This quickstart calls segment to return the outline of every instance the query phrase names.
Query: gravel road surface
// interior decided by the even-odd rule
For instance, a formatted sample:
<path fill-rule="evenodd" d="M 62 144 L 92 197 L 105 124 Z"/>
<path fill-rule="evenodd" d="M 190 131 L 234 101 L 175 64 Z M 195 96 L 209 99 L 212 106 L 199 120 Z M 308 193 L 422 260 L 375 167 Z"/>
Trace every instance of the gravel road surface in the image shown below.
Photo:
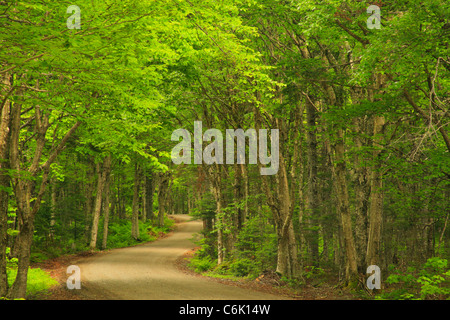
<path fill-rule="evenodd" d="M 190 275 L 179 270 L 176 266 L 176 259 L 195 246 L 191 239 L 202 229 L 202 221 L 191 221 L 191 217 L 184 215 L 176 215 L 175 218 L 180 222 L 174 232 L 169 236 L 154 242 L 127 248 L 115 249 L 100 255 L 96 255 L 86 259 L 79 264 L 81 272 L 81 282 L 82 286 L 80 293 L 89 299 L 128 300 L 240 300 L 244 299 L 257 300 L 287 299 L 284 297 L 220 283 L 207 278 Z"/>

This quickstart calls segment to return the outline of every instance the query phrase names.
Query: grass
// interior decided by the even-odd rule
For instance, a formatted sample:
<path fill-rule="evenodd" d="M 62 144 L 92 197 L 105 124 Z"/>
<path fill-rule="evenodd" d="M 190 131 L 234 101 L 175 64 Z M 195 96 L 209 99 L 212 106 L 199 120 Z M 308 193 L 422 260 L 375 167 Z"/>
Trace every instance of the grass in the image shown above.
<path fill-rule="evenodd" d="M 237 281 L 245 279 L 254 280 L 254 277 L 249 275 L 250 276 L 238 276 L 230 274 L 224 274 L 218 273 L 214 271 L 209 271 L 202 273 L 202 275 L 213 278 L 229 280 Z"/>
<path fill-rule="evenodd" d="M 54 286 L 60 284 L 55 280 L 49 275 L 50 274 L 39 268 L 29 268 L 27 280 L 27 296 L 32 296 L 40 294 L 45 294 L 48 290 Z M 11 287 L 16 277 L 17 273 L 17 268 L 10 268 L 7 272 L 8 282 Z"/>

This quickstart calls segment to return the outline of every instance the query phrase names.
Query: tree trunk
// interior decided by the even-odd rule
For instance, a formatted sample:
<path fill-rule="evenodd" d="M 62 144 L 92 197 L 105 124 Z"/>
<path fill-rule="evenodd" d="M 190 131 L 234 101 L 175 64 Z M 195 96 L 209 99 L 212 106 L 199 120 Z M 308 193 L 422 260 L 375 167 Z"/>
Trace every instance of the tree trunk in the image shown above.
<path fill-rule="evenodd" d="M 91 223 L 90 218 L 91 220 L 91 215 L 93 211 L 94 199 L 93 200 L 94 185 L 94 181 L 88 181 L 86 184 L 85 193 L 84 216 L 84 239 L 86 244 L 89 244 L 90 238 L 89 227 Z M 88 169 L 88 173 L 89 177 L 95 177 L 95 170 L 91 162 Z"/>
<path fill-rule="evenodd" d="M 376 265 L 380 263 L 380 247 L 381 237 L 383 205 L 383 193 L 382 189 L 383 185 L 382 180 L 382 174 L 380 170 L 374 167 L 371 173 L 371 195 L 369 211 L 369 228 L 366 261 L 368 265 Z M 373 155 L 374 165 L 377 166 L 377 159 L 380 153 L 377 149 L 381 140 L 378 136 L 382 131 L 385 121 L 383 117 L 375 116 L 374 121 L 374 148 Z"/>
<path fill-rule="evenodd" d="M 26 294 L 27 281 L 27 277 L 30 255 L 31 244 L 33 232 L 33 218 L 30 214 L 31 210 L 30 206 L 31 194 L 31 180 L 20 179 L 19 148 L 20 115 L 22 109 L 20 104 L 14 104 L 11 110 L 11 131 L 10 154 L 11 168 L 15 170 L 14 185 L 14 193 L 17 204 L 16 216 L 18 223 L 18 228 L 19 232 L 14 241 L 14 254 L 18 259 L 18 266 L 17 275 L 15 280 L 7 295 L 7 298 L 25 298 Z"/>
<path fill-rule="evenodd" d="M 9 184 L 9 177 L 1 171 L 6 168 L 5 162 L 0 165 L 0 297 L 4 297 L 6 295 L 8 288 L 7 276 L 6 267 L 6 250 L 8 238 L 7 239 L 8 214 L 8 210 L 9 196 L 8 192 Z M 4 160 L 6 158 L 0 157 Z"/>
<path fill-rule="evenodd" d="M 30 263 L 31 247 L 33 238 L 34 226 L 34 217 L 26 218 L 28 214 L 23 212 L 19 213 L 19 208 L 17 209 L 18 215 L 22 221 L 20 229 L 20 232 L 17 236 L 16 240 L 19 249 L 17 257 L 18 259 L 18 265 L 17 274 L 16 278 L 7 295 L 7 298 L 9 299 L 26 298 L 27 283 L 27 279 L 28 271 Z"/>
<path fill-rule="evenodd" d="M 223 230 L 224 226 L 224 220 L 222 210 L 222 200 L 216 200 L 216 218 L 219 222 L 216 222 L 217 235 L 217 239 L 218 265 L 219 265 L 223 263 L 225 259 L 225 255 L 224 234 Z M 218 194 L 218 199 L 220 199 L 222 195 Z M 217 192 L 220 193 L 220 190 Z"/>
<path fill-rule="evenodd" d="M 110 184 L 111 176 L 110 178 L 111 168 L 111 155 L 108 155 L 105 160 L 104 167 L 105 179 L 104 194 L 105 198 L 103 204 L 104 202 L 104 219 L 103 230 L 102 249 L 105 250 L 107 246 L 108 229 L 109 225 L 110 213 Z"/>
<path fill-rule="evenodd" d="M 215 164 L 214 168 L 210 167 L 205 170 L 206 173 L 209 177 L 211 193 L 213 194 L 216 203 L 215 222 L 215 228 L 217 231 L 217 260 L 218 265 L 222 264 L 225 260 L 226 256 L 226 238 L 224 232 L 225 226 L 225 222 L 223 210 L 224 206 L 224 201 L 222 189 L 222 172 L 223 168 L 219 165 Z"/>
<path fill-rule="evenodd" d="M 17 249 L 18 265 L 17 277 L 7 295 L 8 298 L 25 298 L 27 285 L 27 278 L 34 227 L 35 216 L 39 209 L 48 183 L 50 166 L 64 147 L 65 143 L 82 122 L 77 122 L 65 135 L 58 145 L 53 150 L 44 164 L 40 163 L 46 140 L 45 136 L 49 126 L 49 116 L 41 113 L 39 106 L 35 106 L 36 138 L 36 145 L 31 163 L 27 169 L 22 169 L 19 154 L 19 148 L 20 120 L 22 106 L 19 104 L 14 104 L 12 108 L 11 117 L 10 161 L 11 167 L 14 172 L 13 185 L 17 208 L 18 228 L 19 232 L 16 238 L 15 245 Z M 36 182 L 38 173 L 42 173 L 41 181 L 38 189 L 34 187 Z M 26 178 L 22 177 L 26 173 Z"/>
<path fill-rule="evenodd" d="M 146 192 L 147 194 L 147 189 L 145 185 L 145 173 L 144 175 L 144 179 L 142 187 L 141 201 L 139 203 L 139 209 L 141 213 L 140 218 L 143 223 L 145 223 L 147 219 L 147 203 L 146 198 L 147 200 Z"/>
<path fill-rule="evenodd" d="M 140 178 L 140 170 L 138 165 L 136 162 L 135 166 L 135 170 L 134 183 L 133 192 L 132 213 L 132 229 L 131 234 L 134 239 L 137 240 L 139 239 L 139 213 L 138 206 L 139 200 Z"/>
<path fill-rule="evenodd" d="M 95 201 L 93 216 L 92 226 L 91 230 L 90 249 L 95 251 L 96 247 L 98 230 L 98 226 L 101 212 L 103 193 L 105 182 L 106 177 L 106 173 L 103 165 L 102 167 L 98 162 L 97 167 L 98 176 L 97 185 L 97 191 Z"/>
<path fill-rule="evenodd" d="M 242 164 L 241 163 L 241 168 L 244 186 L 244 208 L 242 218 L 242 222 L 243 224 L 248 217 L 249 209 L 248 203 L 249 193 L 249 180 L 248 173 L 246 165 Z"/>
<path fill-rule="evenodd" d="M 54 242 L 54 230 L 56 213 L 57 203 L 57 184 L 56 179 L 52 179 L 51 186 L 51 196 L 50 225 L 48 236 L 50 242 Z"/>
<path fill-rule="evenodd" d="M 169 184 L 169 178 L 168 173 L 164 173 L 160 175 L 158 191 L 158 226 L 162 227 L 163 225 L 164 227 L 164 216 L 167 209 L 168 190 Z"/>
<path fill-rule="evenodd" d="M 342 232 L 346 257 L 348 266 L 348 272 L 346 272 L 346 279 L 354 285 L 353 283 L 357 278 L 357 260 L 352 229 L 352 224 L 350 212 L 350 208 L 346 175 L 346 161 L 344 153 L 344 144 L 343 129 L 337 129 L 337 140 L 334 145 L 335 161 L 335 169 L 333 170 L 335 183 L 335 188 L 338 202 L 338 206 L 337 210 L 341 218 Z"/>
<path fill-rule="evenodd" d="M 278 186 L 279 190 L 279 198 L 278 205 L 280 209 L 276 222 L 278 238 L 278 247 L 277 266 L 276 271 L 281 274 L 289 278 L 295 278 L 298 274 L 297 245 L 294 232 L 292 220 L 292 214 L 288 180 L 286 166 L 284 158 L 280 152 L 279 167 L 279 182 Z"/>
<path fill-rule="evenodd" d="M 0 101 L 2 101 L 0 112 L 0 193 L 0 297 L 4 297 L 8 291 L 8 287 L 6 267 L 6 250 L 8 238 L 7 235 L 8 208 L 9 200 L 10 180 L 9 176 L 7 175 L 7 171 L 9 168 L 9 142 L 10 120 L 10 114 L 11 102 L 4 99 L 3 94 L 0 97 Z M 6 74 L 3 79 L 3 83 L 8 90 L 11 86 L 9 74 Z"/>
<path fill-rule="evenodd" d="M 354 176 L 353 178 L 355 194 L 355 241 L 358 265 L 358 269 L 360 273 L 365 273 L 367 267 L 366 263 L 366 259 L 368 235 L 368 216 L 370 193 L 370 171 L 367 166 L 364 165 L 361 155 L 355 154 L 353 162 L 354 162 Z M 366 132 L 367 132 L 364 119 L 355 119 L 355 130 L 359 133 L 355 138 L 355 147 L 359 150 L 368 145 L 361 136 Z"/>
<path fill-rule="evenodd" d="M 291 278 L 298 276 L 298 270 L 297 245 L 293 228 L 292 219 L 293 211 L 291 205 L 289 186 L 287 173 L 287 169 L 282 150 L 279 150 L 279 165 L 278 172 L 274 175 L 276 184 L 277 196 L 275 198 L 269 185 L 268 176 L 262 174 L 262 185 L 266 195 L 268 204 L 271 209 L 274 219 L 278 238 L 277 257 L 277 266 L 276 271 L 284 276 Z M 261 127 L 261 116 L 257 109 L 255 109 L 255 124 L 257 133 Z M 285 137 L 284 131 L 285 129 L 279 121 L 275 125 L 280 131 L 280 137 Z M 261 167 L 261 162 L 258 166 Z"/>
<path fill-rule="evenodd" d="M 124 174 L 121 174 L 119 177 L 117 195 L 117 208 L 118 216 L 119 220 L 122 220 L 126 218 L 125 205 L 125 199 L 123 198 L 122 189 L 122 184 L 125 180 Z"/>
<path fill-rule="evenodd" d="M 308 97 L 306 101 L 307 124 L 306 131 L 306 137 L 308 149 L 307 155 L 308 159 L 308 171 L 307 194 L 307 200 L 305 203 L 306 209 L 305 211 L 309 229 L 307 232 L 306 240 L 310 249 L 310 263 L 317 266 L 319 262 L 319 234 L 318 229 L 319 225 L 318 221 L 320 212 L 319 210 L 320 202 L 318 196 L 318 182 L 317 169 L 318 163 L 316 129 L 316 118 L 317 116 L 315 107 Z"/>

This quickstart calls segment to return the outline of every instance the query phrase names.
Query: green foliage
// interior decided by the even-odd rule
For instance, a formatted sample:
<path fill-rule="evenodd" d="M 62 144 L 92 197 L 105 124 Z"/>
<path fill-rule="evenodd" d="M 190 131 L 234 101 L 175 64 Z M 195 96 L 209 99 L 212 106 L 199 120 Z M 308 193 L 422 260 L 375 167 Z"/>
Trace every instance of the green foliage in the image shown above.
<path fill-rule="evenodd" d="M 395 269 L 393 271 L 388 277 L 385 282 L 391 286 L 387 290 L 388 292 L 378 295 L 375 299 L 408 300 L 422 300 L 445 299 L 450 299 L 450 271 L 447 260 L 438 257 L 434 257 L 427 260 L 427 261 L 419 271 L 411 267 L 402 272 Z"/>
<path fill-rule="evenodd" d="M 214 268 L 217 264 L 217 260 L 213 260 L 210 256 L 204 256 L 194 255 L 194 256 L 190 261 L 188 265 L 188 267 L 195 271 L 195 272 L 202 273 L 210 270 Z"/>
<path fill-rule="evenodd" d="M 294 288 L 300 288 L 303 284 L 304 286 L 304 281 L 300 278 L 291 278 L 284 276 L 282 276 L 280 280 L 281 280 L 281 282 L 286 284 L 288 286 Z"/>
<path fill-rule="evenodd" d="M 54 279 L 46 272 L 39 268 L 29 268 L 28 274 L 27 285 L 27 295 L 45 294 L 46 291 L 59 283 Z M 11 285 L 17 274 L 17 270 L 10 270 L 8 273 L 8 281 Z"/>
<path fill-rule="evenodd" d="M 227 260 L 217 266 L 217 261 L 214 257 L 218 256 L 216 248 L 211 245 L 210 239 L 204 238 L 197 242 L 200 247 L 190 262 L 191 268 L 198 272 L 204 272 L 208 271 L 209 276 L 225 278 L 246 277 L 255 278 L 266 270 L 271 270 L 276 265 L 276 235 L 273 229 L 265 221 L 265 217 L 261 215 L 248 219 L 239 234 L 236 244 L 236 250 L 228 255 Z"/>
<path fill-rule="evenodd" d="M 133 239 L 131 235 L 131 220 L 124 220 L 117 222 L 109 224 L 109 230 L 108 235 L 107 248 L 118 248 L 136 245 L 136 244 L 144 242 L 148 242 L 156 240 L 160 234 L 167 233 L 172 230 L 173 224 L 174 224 L 173 220 L 169 219 L 166 216 L 164 226 L 160 227 L 159 226 L 155 226 L 149 221 L 144 222 L 139 222 L 139 235 L 140 235 L 138 240 Z M 103 234 L 99 234 L 99 238 L 100 240 Z M 99 229 L 103 230 L 100 225 Z"/>
<path fill-rule="evenodd" d="M 52 257 L 48 254 L 43 252 L 32 252 L 30 258 L 30 262 L 35 263 L 41 262 L 46 260 Z"/>
<path fill-rule="evenodd" d="M 250 275 L 258 275 L 260 269 L 257 264 L 253 260 L 242 258 L 238 259 L 236 259 L 232 261 L 229 265 L 229 269 L 232 275 L 239 277 L 244 277 Z"/>
<path fill-rule="evenodd" d="M 269 214 L 266 210 L 260 214 L 248 219 L 245 223 L 237 238 L 236 247 L 237 250 L 234 254 L 237 259 L 244 259 L 252 262 L 253 266 L 254 266 L 252 270 L 261 272 L 265 270 L 271 270 L 276 266 L 277 248 L 277 236 L 274 229 L 267 221 Z"/>
<path fill-rule="evenodd" d="M 10 248 L 8 247 L 6 247 L 6 270 L 8 271 L 13 270 L 17 268 L 17 264 L 18 260 L 17 258 L 9 258 L 10 252 Z"/>
<path fill-rule="evenodd" d="M 417 279 L 417 283 L 421 284 L 420 297 L 422 299 L 441 299 L 443 298 L 450 299 L 450 268 L 448 268 L 448 262 L 446 259 L 442 259 L 438 257 L 434 257 L 427 260 L 421 272 L 421 276 Z"/>
<path fill-rule="evenodd" d="M 136 244 L 140 242 L 131 237 L 131 227 L 132 223 L 128 220 L 124 220 L 117 223 L 113 223 L 109 225 L 108 243 L 107 246 L 109 248 L 117 248 L 131 246 Z M 151 237 L 149 234 L 145 233 L 145 228 L 140 222 L 139 226 L 140 240 L 145 241 L 150 241 Z"/>
<path fill-rule="evenodd" d="M 45 294 L 47 290 L 58 284 L 58 282 L 54 279 L 45 271 L 39 268 L 29 268 L 27 282 L 27 295 Z M 8 283 L 12 284 L 15 278 L 17 273 L 17 269 L 13 269 L 8 272 Z"/>
<path fill-rule="evenodd" d="M 42 294 L 52 287 L 59 283 L 54 279 L 45 271 L 39 268 L 28 268 L 27 289 L 27 295 L 31 295 Z M 17 273 L 17 258 L 13 258 L 9 259 L 8 256 L 10 252 L 10 248 L 7 247 L 6 253 L 7 255 L 7 266 L 6 270 L 7 272 L 8 284 L 12 285 L 16 277 Z"/>
<path fill-rule="evenodd" d="M 210 256 L 216 256 L 217 252 L 216 247 L 212 245 L 208 238 L 206 237 L 202 237 L 197 241 L 195 242 L 199 247 L 200 248 L 196 251 L 195 256 L 202 258 Z"/>
<path fill-rule="evenodd" d="M 238 166 L 229 166 L 216 177 L 208 169 L 192 166 L 173 167 L 170 160 L 171 132 L 180 127 L 191 129 L 192 120 L 201 120 L 216 128 L 255 127 L 259 114 L 262 127 L 281 128 L 282 149 L 291 199 L 295 234 L 302 237 L 301 256 L 307 260 L 311 245 L 319 245 L 317 265 L 347 263 L 334 255 L 342 251 L 339 234 L 339 204 L 331 176 L 338 164 L 333 157 L 337 128 L 344 131 L 345 164 L 350 206 L 357 227 L 375 193 L 369 187 L 362 198 L 358 191 L 371 183 L 372 172 L 381 171 L 383 180 L 383 242 L 379 247 L 411 261 L 424 258 L 421 251 L 414 257 L 408 248 L 418 248 L 416 236 L 440 235 L 438 247 L 427 248 L 443 257 L 449 257 L 448 199 L 450 159 L 443 137 L 448 136 L 449 54 L 448 38 L 450 10 L 446 0 L 406 0 L 390 2 L 382 5 L 382 29 L 366 30 L 366 1 L 197 0 L 185 1 L 161 0 L 157 1 L 111 0 L 106 3 L 80 0 L 82 30 L 66 30 L 64 5 L 56 1 L 15 1 L 2 9 L 0 24 L 7 32 L 0 32 L 0 84 L 0 101 L 11 103 L 12 110 L 21 106 L 18 137 L 20 179 L 34 182 L 30 188 L 13 188 L 17 181 L 0 186 L 9 193 L 7 240 L 14 242 L 20 227 L 20 216 L 16 217 L 16 192 L 31 190 L 24 199 L 41 205 L 35 220 L 31 261 L 35 262 L 66 253 L 86 250 L 97 176 L 95 165 L 108 154 L 113 154 L 110 189 L 115 209 L 109 227 L 108 248 L 122 247 L 153 240 L 170 230 L 171 221 L 166 218 L 164 227 L 139 222 L 140 240 L 132 239 L 129 219 L 132 198 L 134 164 L 154 175 L 170 170 L 172 179 L 167 202 L 173 204 L 181 186 L 202 195 L 200 201 L 190 190 L 182 195 L 196 200 L 193 215 L 211 223 L 191 264 L 195 270 L 239 277 L 251 276 L 276 268 L 279 221 L 274 222 L 280 212 L 277 177 L 266 177 L 263 187 L 255 166 L 245 166 L 245 179 L 237 173 Z M 448 297 L 448 267 L 445 259 L 432 258 L 418 271 L 410 268 L 393 272 L 385 282 L 393 287 L 392 297 L 404 299 L 431 299 Z M 49 168 L 51 190 L 38 201 L 43 171 L 30 174 L 29 165 L 43 165 L 76 120 L 82 123 Z M 217 230 L 221 230 L 227 249 L 225 261 L 217 267 Z M 205 190 L 210 182 L 218 183 L 223 199 L 220 213 L 214 195 Z M 312 101 L 317 113 L 312 131 L 307 124 L 306 98 Z M 373 116 L 383 116 L 386 121 L 379 138 L 373 135 Z M 324 277 L 323 268 L 306 266 L 303 275 L 308 279 Z M 314 178 L 308 155 L 318 151 L 317 174 Z M 41 152 L 36 139 L 43 136 L 37 130 L 40 124 L 48 123 Z M 309 213 L 307 198 L 317 201 L 318 215 Z M 274 197 L 274 202 L 257 193 L 267 186 Z M 245 210 L 247 217 L 242 227 L 235 218 Z M 314 131 L 318 141 L 308 144 L 307 134 Z M 100 219 L 97 246 L 101 243 L 103 227 Z M 17 260 L 7 260 L 8 270 L 14 270 Z M 9 176 L 14 177 L 19 171 L 8 168 Z M 307 234 L 321 232 L 318 241 Z M 414 103 L 405 100 L 405 92 L 409 92 Z M 247 182 L 246 197 L 242 193 Z"/>
<path fill-rule="evenodd" d="M 309 279 L 323 276 L 324 274 L 325 276 L 325 270 L 319 267 L 313 266 L 305 266 L 303 269 L 303 276 L 307 279 Z"/>

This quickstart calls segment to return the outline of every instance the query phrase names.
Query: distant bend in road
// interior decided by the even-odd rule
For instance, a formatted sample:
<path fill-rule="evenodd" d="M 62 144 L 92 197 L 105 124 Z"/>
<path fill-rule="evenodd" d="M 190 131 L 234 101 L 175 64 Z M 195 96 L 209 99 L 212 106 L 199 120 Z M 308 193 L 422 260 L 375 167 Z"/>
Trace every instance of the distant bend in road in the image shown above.
<path fill-rule="evenodd" d="M 176 259 L 195 246 L 191 240 L 202 228 L 202 222 L 193 220 L 188 215 L 176 215 L 177 220 L 181 221 L 176 230 L 168 237 L 149 243 L 132 247 L 116 249 L 101 255 L 90 257 L 79 264 L 81 273 L 82 287 L 80 293 L 89 299 L 161 300 L 264 300 L 287 299 L 280 296 L 223 284 L 200 277 L 187 274 L 178 269 L 175 264 Z"/>

